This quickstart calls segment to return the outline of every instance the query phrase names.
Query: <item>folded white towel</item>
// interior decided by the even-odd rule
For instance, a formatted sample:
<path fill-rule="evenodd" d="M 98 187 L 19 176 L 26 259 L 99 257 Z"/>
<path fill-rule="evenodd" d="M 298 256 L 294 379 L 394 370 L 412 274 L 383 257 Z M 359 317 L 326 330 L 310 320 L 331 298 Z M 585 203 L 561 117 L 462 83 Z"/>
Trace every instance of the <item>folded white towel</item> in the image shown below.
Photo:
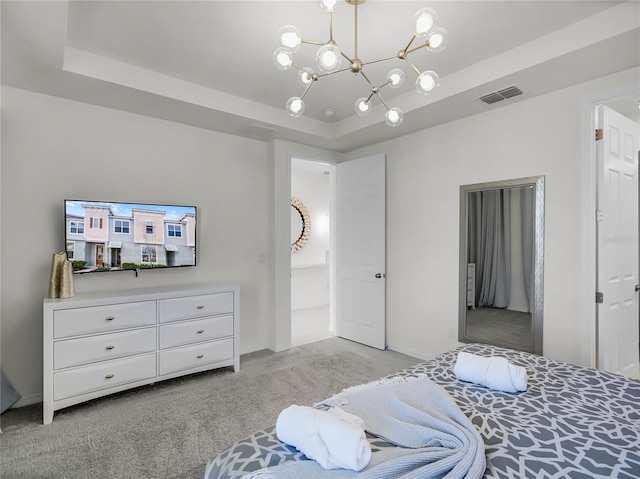
<path fill-rule="evenodd" d="M 525 368 L 511 364 L 506 358 L 500 357 L 484 357 L 464 352 L 459 352 L 454 369 L 454 373 L 459 380 L 475 383 L 496 390 L 513 393 L 527 390 L 527 374 Z"/>
<path fill-rule="evenodd" d="M 359 418 L 337 408 L 333 408 L 329 412 L 305 406 L 292 405 L 282 411 L 279 416 L 276 423 L 276 434 L 281 441 L 294 446 L 309 458 L 316 461 L 325 469 L 336 469 L 341 468 L 359 471 L 368 465 L 371 458 L 371 448 L 366 438 L 363 421 Z"/>

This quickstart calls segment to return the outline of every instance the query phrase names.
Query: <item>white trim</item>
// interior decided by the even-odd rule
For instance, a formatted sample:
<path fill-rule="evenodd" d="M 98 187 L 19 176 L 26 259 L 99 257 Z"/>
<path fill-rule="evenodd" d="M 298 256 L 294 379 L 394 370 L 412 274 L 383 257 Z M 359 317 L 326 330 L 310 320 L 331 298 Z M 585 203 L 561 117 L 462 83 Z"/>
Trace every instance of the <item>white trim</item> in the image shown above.
<path fill-rule="evenodd" d="M 43 393 L 38 393 L 24 396 L 11 406 L 10 409 L 19 408 L 43 402 Z"/>
<path fill-rule="evenodd" d="M 386 349 L 415 358 L 419 360 L 424 361 L 434 359 L 435 356 L 431 355 L 426 355 L 423 353 L 407 348 L 397 347 L 392 344 L 388 344 Z M 463 343 L 458 343 L 459 346 Z"/>

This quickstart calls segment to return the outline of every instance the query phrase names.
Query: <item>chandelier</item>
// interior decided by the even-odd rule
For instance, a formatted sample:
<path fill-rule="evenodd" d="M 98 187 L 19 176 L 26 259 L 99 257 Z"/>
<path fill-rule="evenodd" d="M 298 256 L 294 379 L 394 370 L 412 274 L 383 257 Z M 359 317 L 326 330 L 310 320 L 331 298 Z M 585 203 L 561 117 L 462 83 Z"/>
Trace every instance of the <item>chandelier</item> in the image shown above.
<path fill-rule="evenodd" d="M 279 29 L 280 46 L 275 51 L 273 57 L 276 67 L 281 70 L 287 70 L 293 67 L 298 70 L 298 79 L 305 89 L 301 95 L 292 97 L 286 102 L 286 110 L 292 117 L 301 117 L 305 108 L 304 97 L 312 86 L 322 77 L 345 71 L 349 71 L 362 77 L 370 86 L 370 93 L 358 99 L 355 103 L 355 112 L 362 117 L 372 110 L 372 99 L 375 94 L 386 109 L 385 122 L 392 127 L 400 125 L 403 119 L 403 111 L 398 107 L 389 108 L 380 91 L 383 87 L 398 88 L 404 84 L 405 74 L 399 67 L 390 70 L 383 84 L 374 84 L 364 72 L 365 65 L 396 59 L 406 62 L 417 74 L 415 87 L 419 94 L 427 95 L 433 92 L 439 85 L 439 76 L 432 70 L 420 71 L 408 56 L 421 49 L 433 52 L 443 51 L 447 42 L 447 32 L 444 28 L 436 26 L 437 14 L 432 8 L 422 8 L 415 14 L 413 34 L 407 45 L 395 55 L 368 61 L 361 60 L 358 55 L 358 7 L 367 0 L 344 0 L 349 4 L 354 6 L 354 50 L 353 57 L 349 57 L 343 50 L 339 48 L 333 37 L 333 13 L 341 0 L 321 0 L 321 8 L 329 14 L 329 40 L 325 42 L 305 40 L 298 29 L 290 24 Z M 295 63 L 293 57 L 303 43 L 318 46 L 315 68 L 301 66 Z M 343 59 L 349 64 L 342 69 Z M 419 43 L 414 46 L 414 42 L 419 39 Z"/>

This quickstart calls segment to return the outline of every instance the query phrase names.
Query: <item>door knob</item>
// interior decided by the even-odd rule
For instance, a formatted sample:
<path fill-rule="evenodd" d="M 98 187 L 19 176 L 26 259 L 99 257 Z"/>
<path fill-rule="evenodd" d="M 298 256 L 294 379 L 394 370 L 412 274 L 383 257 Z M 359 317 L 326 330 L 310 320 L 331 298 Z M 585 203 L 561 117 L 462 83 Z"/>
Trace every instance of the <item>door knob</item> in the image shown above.
<path fill-rule="evenodd" d="M 636 292 L 640 291 L 640 285 L 636 284 L 635 286 L 635 290 Z"/>
<path fill-rule="evenodd" d="M 380 273 L 376 273 L 378 274 L 375 274 L 375 278 L 379 279 L 387 276 L 385 275 Z"/>

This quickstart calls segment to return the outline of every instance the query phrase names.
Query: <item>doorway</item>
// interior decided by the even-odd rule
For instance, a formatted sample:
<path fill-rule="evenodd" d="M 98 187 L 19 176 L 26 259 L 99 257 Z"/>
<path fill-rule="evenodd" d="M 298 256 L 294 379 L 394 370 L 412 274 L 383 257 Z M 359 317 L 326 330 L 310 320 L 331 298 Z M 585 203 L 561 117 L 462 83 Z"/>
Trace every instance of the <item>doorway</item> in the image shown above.
<path fill-rule="evenodd" d="M 122 266 L 121 253 L 121 248 L 111 248 L 111 262 L 110 264 L 112 268 L 121 268 Z"/>
<path fill-rule="evenodd" d="M 331 245 L 331 208 L 333 192 L 333 165 L 307 159 L 291 158 L 291 241 L 292 245 L 291 260 L 291 347 L 327 339 L 335 335 L 331 323 L 331 275 L 330 271 Z"/>
<path fill-rule="evenodd" d="M 104 262 L 104 244 L 96 244 L 95 247 L 95 260 L 96 266 L 100 268 L 103 266 Z"/>

